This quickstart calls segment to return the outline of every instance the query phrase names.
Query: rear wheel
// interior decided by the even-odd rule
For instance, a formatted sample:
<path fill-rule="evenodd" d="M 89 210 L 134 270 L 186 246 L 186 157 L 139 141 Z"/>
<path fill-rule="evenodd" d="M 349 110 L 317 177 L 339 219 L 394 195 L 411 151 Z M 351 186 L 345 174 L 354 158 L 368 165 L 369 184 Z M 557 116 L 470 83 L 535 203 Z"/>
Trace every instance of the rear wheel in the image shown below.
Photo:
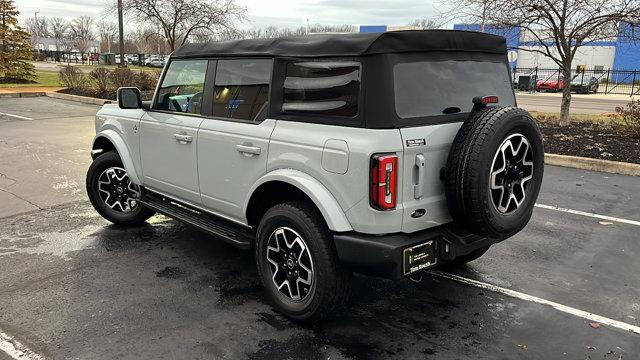
<path fill-rule="evenodd" d="M 318 211 L 312 206 L 303 202 L 290 202 L 277 205 L 268 210 L 261 220 L 258 230 L 255 252 L 258 271 L 264 287 L 270 299 L 278 310 L 291 318 L 308 322 L 315 322 L 325 318 L 341 308 L 343 304 L 347 300 L 351 284 L 351 273 L 342 268 L 338 261 L 330 231 Z"/>
<path fill-rule="evenodd" d="M 106 219 L 116 224 L 123 225 L 134 225 L 142 223 L 154 214 L 154 212 L 146 208 L 138 202 L 141 194 L 141 190 L 139 186 L 131 182 L 118 154 L 113 150 L 102 155 L 95 159 L 89 168 L 86 179 L 86 189 L 91 203 L 98 213 Z"/>

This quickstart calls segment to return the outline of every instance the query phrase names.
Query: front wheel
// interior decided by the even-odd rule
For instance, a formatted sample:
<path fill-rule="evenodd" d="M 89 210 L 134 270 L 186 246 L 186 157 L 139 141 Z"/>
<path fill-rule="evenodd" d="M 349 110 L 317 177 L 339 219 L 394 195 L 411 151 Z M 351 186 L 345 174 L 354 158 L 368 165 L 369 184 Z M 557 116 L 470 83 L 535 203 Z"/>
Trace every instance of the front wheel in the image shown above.
<path fill-rule="evenodd" d="M 103 217 L 111 222 L 121 225 L 136 225 L 142 223 L 155 213 L 151 210 L 146 208 L 138 202 L 141 194 L 141 190 L 139 186 L 131 182 L 118 154 L 113 150 L 102 155 L 95 159 L 89 168 L 86 179 L 86 189 L 91 203 L 97 212 Z"/>
<path fill-rule="evenodd" d="M 318 211 L 308 203 L 300 202 L 290 202 L 273 206 L 263 217 L 258 228 L 255 252 L 258 271 L 263 285 L 269 297 L 277 309 L 290 318 L 312 323 L 323 319 L 340 309 L 348 298 L 351 285 L 351 273 L 341 267 L 337 257 L 331 233 Z"/>

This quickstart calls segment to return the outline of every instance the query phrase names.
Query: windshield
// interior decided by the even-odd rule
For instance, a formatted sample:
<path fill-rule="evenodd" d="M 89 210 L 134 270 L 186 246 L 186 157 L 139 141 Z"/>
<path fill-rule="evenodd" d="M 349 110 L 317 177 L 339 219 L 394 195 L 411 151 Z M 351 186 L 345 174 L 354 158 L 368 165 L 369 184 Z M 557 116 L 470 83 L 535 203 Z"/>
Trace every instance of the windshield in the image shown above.
<path fill-rule="evenodd" d="M 494 95 L 499 96 L 499 106 L 515 106 L 515 100 L 507 64 L 502 62 L 446 60 L 448 61 L 428 61 L 399 63 L 394 66 L 394 76 L 395 106 L 397 115 L 401 118 L 412 118 L 470 112 L 473 106 L 472 99 L 477 96 Z"/>

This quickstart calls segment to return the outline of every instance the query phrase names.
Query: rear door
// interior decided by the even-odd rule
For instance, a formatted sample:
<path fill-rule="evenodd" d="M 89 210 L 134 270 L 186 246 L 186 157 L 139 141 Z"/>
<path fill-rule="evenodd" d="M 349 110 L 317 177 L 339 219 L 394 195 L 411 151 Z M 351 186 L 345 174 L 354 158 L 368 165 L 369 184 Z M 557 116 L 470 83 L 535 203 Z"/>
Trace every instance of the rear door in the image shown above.
<path fill-rule="evenodd" d="M 472 99 L 477 96 L 497 95 L 501 106 L 515 106 L 515 99 L 506 62 L 470 60 L 447 60 L 437 61 L 411 58 L 412 61 L 400 62 L 394 65 L 395 108 L 401 124 L 405 121 L 422 126 L 402 127 L 400 130 L 404 148 L 403 189 L 403 203 L 405 210 L 403 216 L 403 231 L 410 232 L 446 223 L 451 220 L 447 207 L 441 173 L 446 165 L 449 150 L 462 123 L 469 115 L 473 107 Z"/>
<path fill-rule="evenodd" d="M 205 100 L 213 103 L 206 106 L 212 113 L 201 123 L 198 133 L 198 163 L 200 187 L 202 202 L 207 209 L 219 215 L 238 221 L 244 221 L 243 205 L 251 187 L 266 171 L 270 135 L 275 127 L 275 120 L 266 119 L 270 89 L 272 66 L 272 59 L 225 59 L 211 62 L 210 71 L 215 71 L 215 77 L 212 97 Z"/>
<path fill-rule="evenodd" d="M 187 202 L 197 205 L 201 203 L 197 175 L 197 134 L 199 126 L 203 119 L 201 113 L 203 93 L 207 67 L 207 60 L 173 60 L 168 68 L 158 91 L 157 98 L 152 110 L 147 112 L 140 121 L 140 153 L 144 186 Z"/>

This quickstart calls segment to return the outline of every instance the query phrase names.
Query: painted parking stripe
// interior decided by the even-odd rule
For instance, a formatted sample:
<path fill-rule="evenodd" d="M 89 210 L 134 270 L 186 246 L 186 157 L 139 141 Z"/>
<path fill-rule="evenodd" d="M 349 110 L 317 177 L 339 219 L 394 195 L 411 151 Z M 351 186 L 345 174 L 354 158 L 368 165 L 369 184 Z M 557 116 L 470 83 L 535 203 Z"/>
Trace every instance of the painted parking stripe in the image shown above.
<path fill-rule="evenodd" d="M 18 115 L 6 113 L 0 112 L 0 115 L 5 116 L 13 117 L 16 118 L 26 120 L 35 120 L 32 118 L 26 117 Z"/>
<path fill-rule="evenodd" d="M 559 311 L 594 322 L 634 333 L 640 335 L 640 327 L 581 310 L 574 308 L 541 298 L 491 284 L 479 281 L 456 275 L 435 270 L 430 272 L 432 274 L 447 279 L 473 286 L 512 297 L 527 301 L 532 302 L 551 307 Z"/>
<path fill-rule="evenodd" d="M 0 330 L 0 353 L 4 353 L 13 359 L 24 360 L 44 360 L 44 357 L 32 351 L 20 342 L 10 335 Z"/>
<path fill-rule="evenodd" d="M 609 221 L 623 223 L 638 226 L 640 226 L 640 221 L 626 219 L 608 216 L 576 210 L 547 205 L 535 203 L 535 207 L 551 210 L 559 211 L 577 215 L 585 216 Z"/>

